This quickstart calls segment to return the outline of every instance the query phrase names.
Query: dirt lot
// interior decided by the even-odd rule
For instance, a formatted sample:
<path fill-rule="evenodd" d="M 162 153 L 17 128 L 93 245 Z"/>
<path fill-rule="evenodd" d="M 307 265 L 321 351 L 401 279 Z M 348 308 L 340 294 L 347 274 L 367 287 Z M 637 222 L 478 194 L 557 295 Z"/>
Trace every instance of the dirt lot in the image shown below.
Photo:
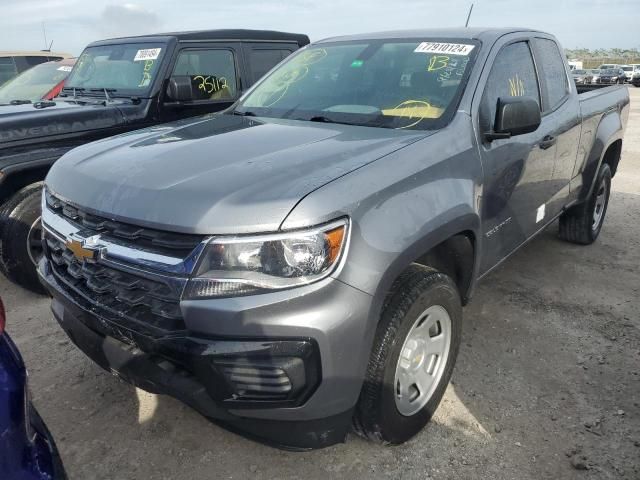
<path fill-rule="evenodd" d="M 47 299 L 32 295 L 0 279 L 0 291 L 8 308 L 9 330 L 27 360 L 36 404 L 55 435 L 71 479 L 99 479 L 302 478 L 306 480 L 334 478 L 455 479 L 523 479 L 527 478 L 640 479 L 640 89 L 631 88 L 632 108 L 619 175 L 615 177 L 607 221 L 598 242 L 586 248 L 558 241 L 554 225 L 482 282 L 471 305 L 466 308 L 463 344 L 453 381 L 433 421 L 419 436 L 404 446 L 389 448 L 371 444 L 351 435 L 346 444 L 308 453 L 288 453 L 257 444 L 215 426 L 175 400 L 138 391 L 96 367 L 68 341 L 51 316 Z"/>

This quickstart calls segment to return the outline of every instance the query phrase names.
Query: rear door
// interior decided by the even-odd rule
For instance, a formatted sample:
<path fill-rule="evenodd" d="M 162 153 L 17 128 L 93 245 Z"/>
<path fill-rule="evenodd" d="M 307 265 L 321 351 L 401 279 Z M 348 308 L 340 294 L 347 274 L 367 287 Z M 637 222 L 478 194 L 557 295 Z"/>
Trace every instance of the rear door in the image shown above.
<path fill-rule="evenodd" d="M 552 177 L 555 161 L 556 143 L 548 140 L 548 132 L 555 129 L 554 119 L 545 117 L 536 132 L 490 141 L 485 140 L 484 133 L 492 131 L 498 98 L 527 97 L 534 100 L 543 110 L 536 68 L 533 58 L 529 38 L 516 35 L 511 35 L 500 40 L 489 57 L 487 65 L 492 66 L 484 84 L 484 89 L 475 94 L 481 96 L 478 107 L 478 142 L 485 177 L 482 198 L 482 214 L 484 239 L 481 272 L 485 272 L 513 251 L 543 226 L 549 218 L 545 206 L 553 194 L 549 187 L 549 182 Z"/>
<path fill-rule="evenodd" d="M 538 70 L 542 95 L 543 115 L 545 122 L 550 128 L 547 133 L 547 140 L 556 143 L 554 165 L 548 186 L 550 197 L 546 207 L 546 214 L 551 217 L 558 215 L 569 200 L 569 185 L 575 165 L 580 138 L 581 128 L 581 120 L 579 102 L 574 86 L 570 83 L 564 60 L 556 42 L 552 38 L 537 37 L 532 39 L 534 57 Z"/>
<path fill-rule="evenodd" d="M 247 42 L 243 44 L 244 56 L 247 67 L 247 88 L 252 85 L 275 66 L 297 49 L 296 44 L 284 43 Z"/>

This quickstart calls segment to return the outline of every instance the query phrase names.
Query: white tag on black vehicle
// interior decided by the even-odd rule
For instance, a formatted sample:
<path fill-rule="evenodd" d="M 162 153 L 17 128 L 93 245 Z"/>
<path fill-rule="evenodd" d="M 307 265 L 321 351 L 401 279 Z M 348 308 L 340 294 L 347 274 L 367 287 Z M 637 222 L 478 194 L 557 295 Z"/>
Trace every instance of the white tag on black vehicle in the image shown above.
<path fill-rule="evenodd" d="M 418 47 L 413 51 L 419 53 L 435 53 L 459 55 L 468 55 L 474 49 L 475 45 L 450 43 L 430 42 L 423 42 L 418 45 Z"/>
<path fill-rule="evenodd" d="M 153 49 L 144 49 L 138 50 L 134 58 L 134 61 L 154 60 L 158 58 L 162 48 L 155 48 Z"/>

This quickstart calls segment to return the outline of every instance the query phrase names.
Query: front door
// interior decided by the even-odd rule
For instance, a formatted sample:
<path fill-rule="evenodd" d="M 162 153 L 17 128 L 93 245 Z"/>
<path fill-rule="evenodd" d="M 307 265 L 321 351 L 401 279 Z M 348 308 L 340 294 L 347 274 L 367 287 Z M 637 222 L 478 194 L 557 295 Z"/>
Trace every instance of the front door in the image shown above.
<path fill-rule="evenodd" d="M 240 43 L 235 44 L 223 45 L 212 44 L 204 46 L 192 47 L 185 45 L 179 49 L 173 66 L 171 76 L 186 76 L 191 79 L 194 98 L 191 102 L 174 102 L 165 91 L 161 96 L 162 100 L 162 120 L 166 122 L 182 118 L 220 111 L 229 107 L 239 98 L 241 90 L 240 75 L 240 60 L 241 56 Z"/>
<path fill-rule="evenodd" d="M 478 121 L 478 140 L 484 175 L 481 211 L 483 226 L 483 262 L 480 268 L 481 273 L 485 272 L 513 251 L 548 221 L 547 202 L 554 195 L 549 189 L 555 162 L 556 142 L 546 136 L 553 128 L 544 116 L 539 128 L 531 133 L 490 141 L 484 139 L 484 133 L 492 131 L 499 97 L 529 97 L 541 105 L 539 84 L 528 38 L 505 44 L 496 55 L 481 98 Z"/>

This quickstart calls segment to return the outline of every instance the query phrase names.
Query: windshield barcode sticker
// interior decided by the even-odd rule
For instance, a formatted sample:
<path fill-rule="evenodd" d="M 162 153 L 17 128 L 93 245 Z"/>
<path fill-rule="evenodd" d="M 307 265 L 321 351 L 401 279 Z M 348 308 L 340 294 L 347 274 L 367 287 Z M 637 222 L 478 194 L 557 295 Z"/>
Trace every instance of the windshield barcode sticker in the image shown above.
<path fill-rule="evenodd" d="M 155 48 L 153 49 L 146 49 L 138 50 L 134 58 L 134 61 L 139 61 L 154 60 L 158 58 L 162 48 Z"/>
<path fill-rule="evenodd" d="M 418 45 L 418 47 L 413 51 L 419 53 L 439 53 L 459 55 L 468 55 L 474 49 L 475 45 L 463 44 L 428 42 L 423 42 Z"/>
<path fill-rule="evenodd" d="M 72 70 L 72 66 L 62 66 L 57 69 L 59 71 L 67 72 L 71 72 Z"/>

